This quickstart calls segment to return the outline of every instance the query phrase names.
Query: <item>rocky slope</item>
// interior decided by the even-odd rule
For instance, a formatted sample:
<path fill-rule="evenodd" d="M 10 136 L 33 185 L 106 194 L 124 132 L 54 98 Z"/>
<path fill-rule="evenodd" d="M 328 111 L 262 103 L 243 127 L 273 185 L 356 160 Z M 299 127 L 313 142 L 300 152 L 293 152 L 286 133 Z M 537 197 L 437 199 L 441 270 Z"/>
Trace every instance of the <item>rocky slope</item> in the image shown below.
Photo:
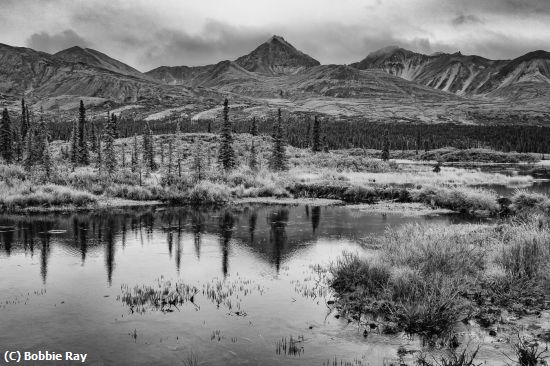
<path fill-rule="evenodd" d="M 359 69 L 380 69 L 390 74 L 437 89 L 454 93 L 460 95 L 474 96 L 478 95 L 506 97 L 517 99 L 525 95 L 526 99 L 533 94 L 533 88 L 547 89 L 544 85 L 550 83 L 550 53 L 543 51 L 536 51 L 512 60 L 489 60 L 475 55 L 469 56 L 460 53 L 450 54 L 440 53 L 432 55 L 426 55 L 410 51 L 397 47 L 388 47 L 370 54 L 362 61 L 350 65 Z"/>
<path fill-rule="evenodd" d="M 98 51 L 88 48 L 83 48 L 76 46 L 54 53 L 53 57 L 72 63 L 81 63 L 99 68 L 102 68 L 119 74 L 131 76 L 138 78 L 147 78 L 144 74 L 137 70 Z"/>
<path fill-rule="evenodd" d="M 269 40 L 258 47 L 250 53 L 244 56 L 238 58 L 235 62 L 247 70 L 253 72 L 270 75 L 277 75 L 294 74 L 308 68 L 320 65 L 318 61 L 298 50 L 279 36 L 274 35 Z"/>
<path fill-rule="evenodd" d="M 38 99 L 50 98 L 62 95 L 71 95 L 103 98 L 121 103 L 132 102 L 158 94 L 161 88 L 160 84 L 128 66 L 96 51 L 85 49 L 73 48 L 54 55 L 36 51 L 28 48 L 16 47 L 0 44 L 0 93 L 19 98 L 24 97 Z"/>

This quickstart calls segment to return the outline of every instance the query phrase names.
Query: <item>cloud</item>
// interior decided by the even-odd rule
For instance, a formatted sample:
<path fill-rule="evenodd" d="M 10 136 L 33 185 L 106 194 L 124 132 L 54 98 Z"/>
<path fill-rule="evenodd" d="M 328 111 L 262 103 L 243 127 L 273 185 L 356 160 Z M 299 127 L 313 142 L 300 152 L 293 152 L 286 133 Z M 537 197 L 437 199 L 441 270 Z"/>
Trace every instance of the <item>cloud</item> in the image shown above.
<path fill-rule="evenodd" d="M 418 52 L 429 53 L 440 51 L 453 53 L 458 51 L 490 58 L 513 58 L 529 51 L 529 47 L 540 49 L 550 49 L 550 1 L 546 0 L 345 0 L 338 2 L 331 0 L 278 0 L 276 6 L 266 1 L 250 0 L 210 0 L 192 1 L 170 0 L 90 0 L 77 2 L 62 0 L 37 1 L 33 0 L 1 0 L 3 8 L 0 17 L 0 42 L 15 45 L 24 45 L 44 51 L 53 52 L 78 44 L 96 49 L 143 71 L 163 65 L 202 65 L 227 59 L 232 60 L 251 51 L 274 34 L 280 35 L 297 48 L 323 63 L 351 63 L 364 58 L 368 53 L 393 44 Z"/>
<path fill-rule="evenodd" d="M 81 37 L 73 29 L 68 29 L 55 34 L 50 34 L 44 31 L 38 33 L 34 33 L 27 39 L 26 43 L 28 47 L 45 52 L 52 53 L 74 46 L 90 47 L 92 43 Z"/>
<path fill-rule="evenodd" d="M 238 27 L 212 20 L 208 20 L 202 30 L 197 34 L 191 34 L 180 30 L 163 28 L 155 31 L 150 40 L 141 43 L 142 50 L 137 57 L 138 63 L 144 65 L 202 65 L 206 63 L 216 63 L 225 59 L 234 59 L 249 52 L 268 39 L 271 35 L 268 30 L 249 27 Z M 135 43 L 132 39 L 129 43 Z"/>
<path fill-rule="evenodd" d="M 462 14 L 452 20 L 452 24 L 455 26 L 459 26 L 467 24 L 477 24 L 484 23 L 480 18 L 474 15 L 469 14 L 469 15 Z"/>

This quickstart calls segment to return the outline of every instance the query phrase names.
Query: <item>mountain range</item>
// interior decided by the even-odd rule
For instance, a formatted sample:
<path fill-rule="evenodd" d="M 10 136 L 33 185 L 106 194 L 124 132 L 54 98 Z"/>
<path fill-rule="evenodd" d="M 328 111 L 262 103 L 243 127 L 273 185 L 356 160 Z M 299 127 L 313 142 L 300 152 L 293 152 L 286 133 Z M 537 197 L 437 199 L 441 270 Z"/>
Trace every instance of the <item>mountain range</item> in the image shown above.
<path fill-rule="evenodd" d="M 427 55 L 392 46 L 370 53 L 364 60 L 348 65 L 325 65 L 297 49 L 280 36 L 273 36 L 248 54 L 231 61 L 227 60 L 204 66 L 162 66 L 144 73 L 96 50 L 75 46 L 54 54 L 0 44 L 0 100 L 15 109 L 21 96 L 45 110 L 68 111 L 77 106 L 79 98 L 100 110 L 116 108 L 146 117 L 168 115 L 176 112 L 197 119 L 218 115 L 220 101 L 227 96 L 233 104 L 237 118 L 264 117 L 279 107 L 296 112 L 322 114 L 335 119 L 360 118 L 379 121 L 455 122 L 460 123 L 543 123 L 550 115 L 550 103 L 546 103 L 550 94 L 550 52 L 535 51 L 512 60 L 490 60 L 479 56 L 441 53 Z"/>

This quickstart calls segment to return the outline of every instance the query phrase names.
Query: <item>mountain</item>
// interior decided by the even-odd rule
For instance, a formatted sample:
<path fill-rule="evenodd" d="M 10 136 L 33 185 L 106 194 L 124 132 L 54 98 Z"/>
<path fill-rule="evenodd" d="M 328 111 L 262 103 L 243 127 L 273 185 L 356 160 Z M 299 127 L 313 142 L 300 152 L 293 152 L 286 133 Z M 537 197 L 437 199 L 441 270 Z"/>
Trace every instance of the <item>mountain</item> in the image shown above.
<path fill-rule="evenodd" d="M 133 76 L 139 78 L 143 78 L 146 76 L 130 66 L 112 58 L 98 51 L 88 48 L 82 48 L 77 45 L 54 54 L 53 57 L 55 57 L 71 63 L 81 63 L 112 71 L 124 75 Z"/>
<path fill-rule="evenodd" d="M 244 77 L 251 73 L 268 76 L 282 76 L 297 73 L 312 67 L 321 65 L 318 61 L 303 53 L 279 36 L 272 36 L 268 41 L 262 44 L 250 53 L 241 57 L 230 63 L 230 61 L 223 61 L 215 65 L 197 66 L 193 67 L 185 66 L 162 66 L 144 73 L 154 79 L 169 85 L 178 85 L 197 86 L 205 83 L 205 79 L 209 79 L 208 73 L 215 72 L 218 76 L 226 70 L 231 70 L 232 74 L 239 73 Z M 225 63 L 225 67 L 220 65 Z M 227 68 L 230 64 L 231 68 Z"/>
<path fill-rule="evenodd" d="M 546 90 L 545 86 L 539 84 L 550 84 L 550 53 L 543 51 L 532 52 L 513 60 L 491 60 L 473 55 L 463 55 L 459 52 L 453 54 L 441 53 L 430 55 L 425 55 L 393 46 L 369 54 L 366 58 L 359 62 L 350 65 L 361 70 L 370 69 L 380 69 L 390 74 L 437 89 L 454 93 L 460 95 L 474 96 L 478 95 L 520 98 L 524 94 L 527 98 L 537 92 L 527 90 L 532 88 Z"/>
<path fill-rule="evenodd" d="M 98 61 L 97 59 L 90 64 L 83 61 L 73 62 L 62 57 L 45 53 L 22 47 L 16 47 L 0 44 L 0 93 L 10 95 L 16 98 L 24 96 L 28 98 L 41 99 L 65 95 L 83 96 L 101 98 L 121 103 L 131 102 L 157 95 L 161 86 L 143 76 L 133 76 L 131 71 L 115 60 L 110 62 L 110 68 L 105 64 L 110 58 L 106 56 Z M 124 74 L 111 70 L 114 66 L 130 74 Z M 99 62 L 103 62 L 102 66 L 95 66 Z M 66 52 L 65 56 L 74 52 Z"/>
<path fill-rule="evenodd" d="M 159 118 L 177 113 L 184 113 L 195 120 L 220 114 L 219 102 L 225 98 L 231 99 L 233 118 L 247 120 L 253 117 L 268 118 L 280 107 L 290 112 L 323 114 L 335 119 L 362 118 L 367 121 L 443 123 L 542 123 L 550 118 L 550 105 L 546 102 L 550 96 L 550 53 L 538 50 L 513 60 L 495 61 L 476 56 L 466 56 L 459 53 L 424 55 L 393 46 L 371 53 L 361 62 L 351 65 L 323 65 L 296 49 L 281 37 L 274 36 L 249 54 L 232 61 L 227 60 L 204 66 L 165 66 L 143 73 L 100 52 L 87 48 L 73 47 L 52 55 L 27 48 L 0 44 L 0 101 L 18 111 L 21 96 L 36 108 L 67 111 L 68 116 L 82 98 L 87 105 L 97 105 L 97 113 L 103 116 L 106 109 L 126 110 L 134 118 Z"/>
<path fill-rule="evenodd" d="M 293 46 L 287 42 L 282 37 L 274 35 L 269 40 L 258 47 L 250 53 L 244 56 L 239 57 L 235 62 L 248 71 L 253 72 L 270 75 L 290 74 L 294 74 L 307 68 L 320 65 L 318 61 L 298 50 Z"/>

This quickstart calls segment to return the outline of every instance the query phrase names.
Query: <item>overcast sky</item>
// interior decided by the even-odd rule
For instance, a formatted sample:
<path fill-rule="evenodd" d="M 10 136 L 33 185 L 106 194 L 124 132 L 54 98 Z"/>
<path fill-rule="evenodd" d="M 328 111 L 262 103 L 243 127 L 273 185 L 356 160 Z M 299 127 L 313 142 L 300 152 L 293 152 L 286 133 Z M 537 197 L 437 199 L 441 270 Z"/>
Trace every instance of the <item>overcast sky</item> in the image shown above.
<path fill-rule="evenodd" d="M 385 46 L 394 45 L 425 53 L 460 51 L 464 54 L 475 54 L 494 59 L 513 58 L 536 49 L 550 50 L 550 0 L 197 0 L 0 0 L 0 42 L 17 46 L 25 46 L 52 53 L 76 45 L 94 48 L 145 72 L 160 65 L 202 65 L 228 59 L 232 60 L 251 51 L 274 34 L 280 35 L 297 48 L 323 63 L 349 63 L 361 60 L 369 53 Z"/>

